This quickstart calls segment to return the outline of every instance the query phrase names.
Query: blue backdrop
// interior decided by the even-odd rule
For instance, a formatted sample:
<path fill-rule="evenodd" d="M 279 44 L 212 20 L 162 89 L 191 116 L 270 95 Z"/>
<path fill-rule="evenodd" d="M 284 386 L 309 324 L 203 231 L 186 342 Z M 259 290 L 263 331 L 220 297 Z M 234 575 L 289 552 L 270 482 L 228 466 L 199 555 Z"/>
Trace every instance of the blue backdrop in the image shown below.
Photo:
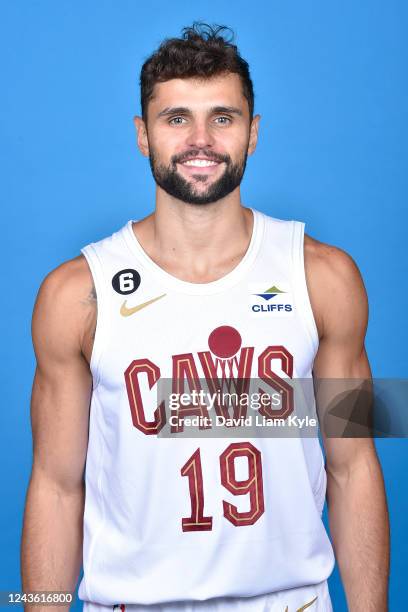
<path fill-rule="evenodd" d="M 2 232 L 1 366 L 3 395 L 1 418 L 1 474 L 2 478 L 0 590 L 20 590 L 19 549 L 23 506 L 31 462 L 29 402 L 35 362 L 30 337 L 31 312 L 43 276 L 63 261 L 77 255 L 81 246 L 114 232 L 130 218 L 139 218 L 153 210 L 154 187 L 147 161 L 137 152 L 132 117 L 139 112 L 138 80 L 141 63 L 165 36 L 179 35 L 181 27 L 197 19 L 229 25 L 236 31 L 239 48 L 251 66 L 256 96 L 256 111 L 262 115 L 259 148 L 249 162 L 243 185 L 243 202 L 276 217 L 305 220 L 307 233 L 318 239 L 341 247 L 352 255 L 364 276 L 370 302 L 370 319 L 366 345 L 375 377 L 407 377 L 407 287 L 406 278 L 408 110 L 408 5 L 404 0 L 316 1 L 207 1 L 205 8 L 193 8 L 191 1 L 141 3 L 136 0 L 90 0 L 74 2 L 66 0 L 11 0 L 2 2 L 0 30 L 1 97 L 0 101 Z M 406 517 L 408 512 L 406 478 L 407 441 L 403 440 L 378 440 L 377 445 L 386 481 L 392 528 L 391 612 L 408 609 L 406 582 Z M 346 610 L 337 568 L 329 580 L 335 612 Z"/>

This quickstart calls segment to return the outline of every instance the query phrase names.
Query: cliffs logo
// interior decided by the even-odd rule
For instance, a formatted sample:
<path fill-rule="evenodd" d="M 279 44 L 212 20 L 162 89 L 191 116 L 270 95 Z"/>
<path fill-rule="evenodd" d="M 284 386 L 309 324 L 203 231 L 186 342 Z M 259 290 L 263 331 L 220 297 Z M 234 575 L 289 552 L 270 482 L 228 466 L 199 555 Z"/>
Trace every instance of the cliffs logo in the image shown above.
<path fill-rule="evenodd" d="M 291 316 L 293 313 L 293 305 L 290 292 L 279 287 L 283 286 L 279 282 L 279 286 L 275 284 L 264 291 L 261 285 L 251 285 L 250 304 L 251 311 L 253 315 L 258 317 L 262 315 L 267 316 L 275 315 L 280 317 L 283 316 Z M 263 286 L 265 288 L 266 283 Z"/>
<path fill-rule="evenodd" d="M 285 291 L 281 291 L 279 288 L 274 285 L 274 286 L 266 290 L 265 292 L 256 294 L 258 297 L 262 297 L 264 300 L 268 301 L 272 298 L 279 294 L 286 293 Z"/>

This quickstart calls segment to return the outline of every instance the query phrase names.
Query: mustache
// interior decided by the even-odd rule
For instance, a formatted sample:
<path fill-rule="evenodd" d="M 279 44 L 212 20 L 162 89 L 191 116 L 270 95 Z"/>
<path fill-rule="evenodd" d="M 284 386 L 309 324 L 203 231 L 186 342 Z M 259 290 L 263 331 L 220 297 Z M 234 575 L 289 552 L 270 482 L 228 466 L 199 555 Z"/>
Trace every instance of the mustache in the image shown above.
<path fill-rule="evenodd" d="M 227 154 L 217 154 L 212 151 L 201 149 L 190 149 L 190 150 L 180 154 L 172 156 L 171 159 L 172 164 L 182 163 L 190 159 L 200 156 L 200 155 L 205 157 L 211 161 L 222 163 L 220 162 L 230 163 L 232 158 Z"/>

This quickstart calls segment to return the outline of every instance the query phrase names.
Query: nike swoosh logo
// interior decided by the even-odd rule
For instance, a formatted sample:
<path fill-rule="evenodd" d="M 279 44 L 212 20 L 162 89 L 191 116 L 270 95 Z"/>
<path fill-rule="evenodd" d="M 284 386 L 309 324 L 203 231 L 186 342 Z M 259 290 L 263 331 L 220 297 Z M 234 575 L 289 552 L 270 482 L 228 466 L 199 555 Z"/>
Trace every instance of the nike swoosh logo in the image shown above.
<path fill-rule="evenodd" d="M 126 305 L 126 299 L 123 303 L 120 309 L 120 314 L 125 317 L 129 316 L 139 311 L 153 303 L 164 297 L 167 294 L 163 294 L 136 306 L 129 308 Z"/>
<path fill-rule="evenodd" d="M 302 612 L 312 605 L 317 599 L 318 597 L 317 595 L 314 599 L 309 602 L 305 604 L 300 608 L 295 612 Z M 288 606 L 286 606 L 285 611 L 286 612 L 288 612 Z"/>

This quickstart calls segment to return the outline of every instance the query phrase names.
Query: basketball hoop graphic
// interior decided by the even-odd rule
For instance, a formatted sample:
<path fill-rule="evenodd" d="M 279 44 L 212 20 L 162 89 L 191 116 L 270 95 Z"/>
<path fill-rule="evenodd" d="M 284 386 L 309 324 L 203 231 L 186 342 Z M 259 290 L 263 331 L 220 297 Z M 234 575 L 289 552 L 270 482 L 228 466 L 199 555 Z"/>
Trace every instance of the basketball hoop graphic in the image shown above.
<path fill-rule="evenodd" d="M 208 338 L 208 342 L 210 350 L 215 357 L 215 362 L 217 377 L 221 384 L 221 392 L 226 388 L 230 393 L 232 388 L 237 391 L 236 380 L 238 378 L 239 368 L 237 354 L 240 349 L 242 344 L 242 340 L 241 336 L 237 330 L 230 326 L 220 326 L 212 331 Z"/>
<path fill-rule="evenodd" d="M 247 406 L 242 406 L 240 400 L 242 394 L 247 392 L 249 386 L 254 352 L 254 347 L 242 347 L 242 339 L 240 333 L 232 326 L 225 325 L 216 328 L 211 332 L 208 339 L 209 351 L 198 352 L 199 359 L 203 370 L 208 391 L 212 395 L 216 397 L 214 407 L 217 414 L 221 416 L 229 417 L 228 404 L 232 406 L 234 419 L 245 415 Z M 226 405 L 224 405 L 224 398 L 229 398 Z"/>

